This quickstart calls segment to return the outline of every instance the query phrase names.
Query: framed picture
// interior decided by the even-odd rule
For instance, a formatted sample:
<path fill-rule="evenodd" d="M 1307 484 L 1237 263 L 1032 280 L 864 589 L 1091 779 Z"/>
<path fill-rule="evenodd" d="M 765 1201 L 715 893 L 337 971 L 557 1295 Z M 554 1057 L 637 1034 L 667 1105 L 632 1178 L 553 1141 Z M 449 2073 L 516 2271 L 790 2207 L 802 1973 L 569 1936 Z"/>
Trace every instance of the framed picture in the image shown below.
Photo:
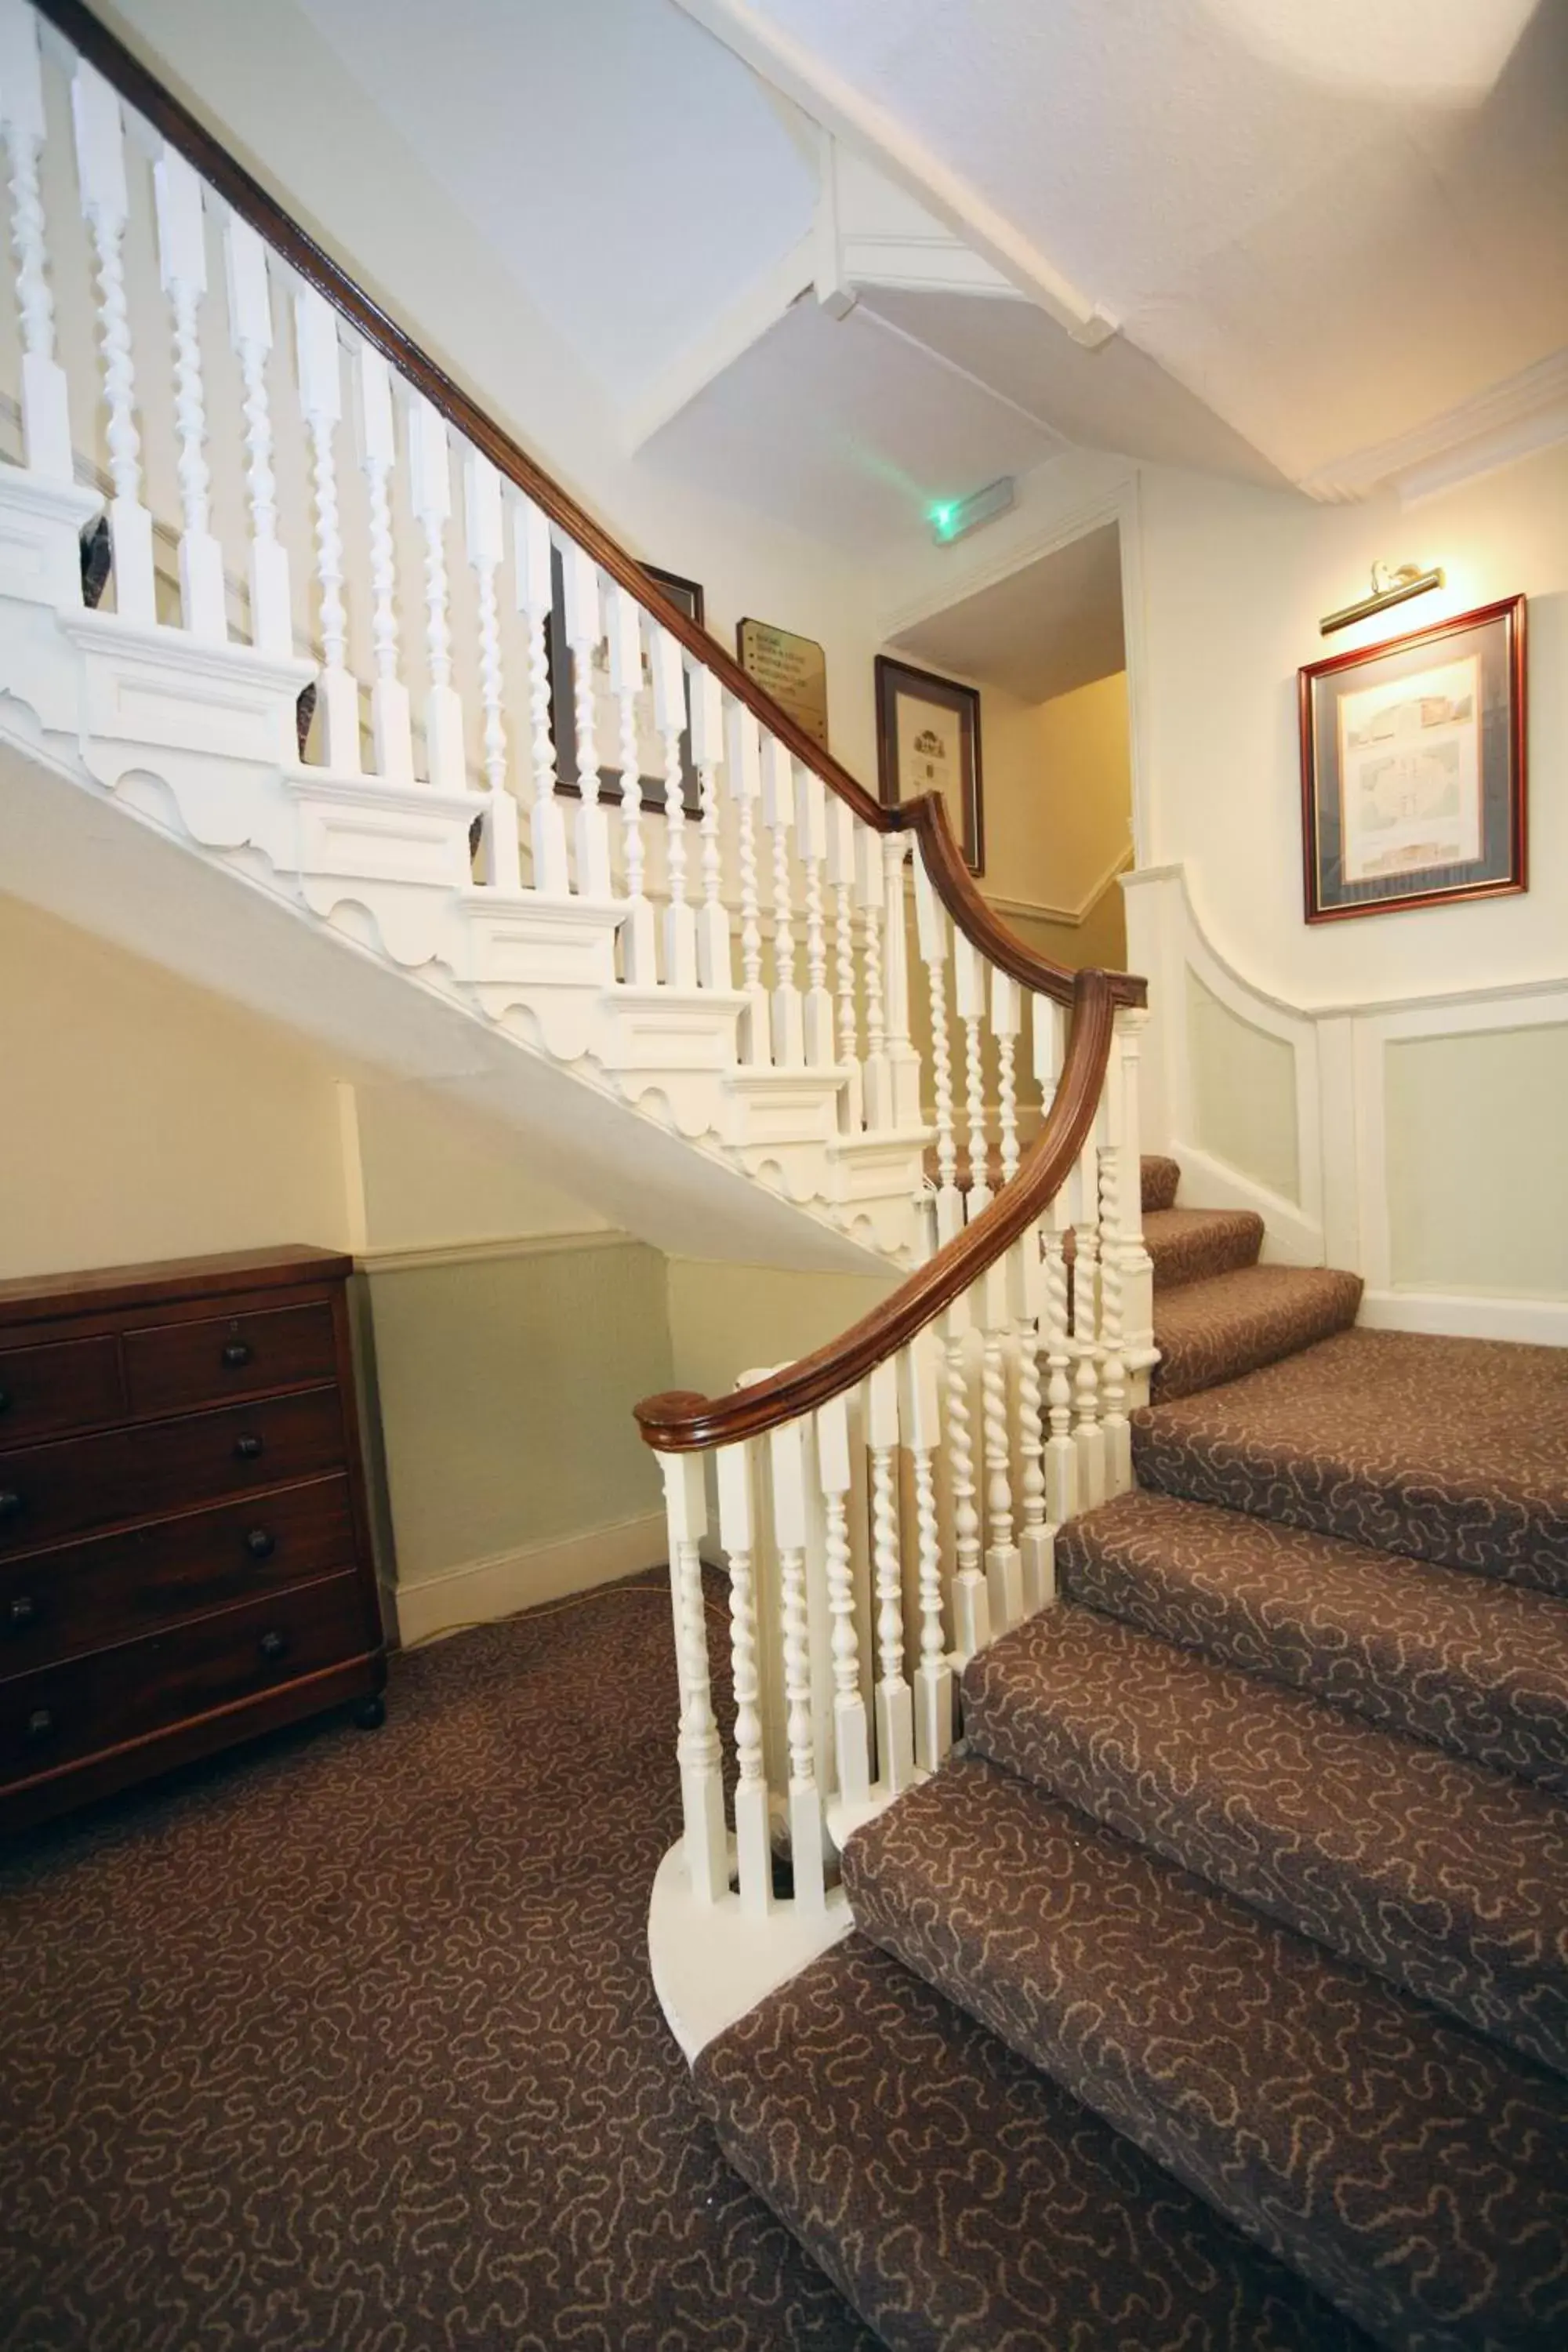
<path fill-rule="evenodd" d="M 1309 923 L 1526 889 L 1525 598 L 1521 595 L 1468 612 L 1433 627 L 1304 667 L 1299 674 L 1306 914 Z"/>
<path fill-rule="evenodd" d="M 952 827 L 971 873 L 984 871 L 979 690 L 911 667 L 889 656 L 878 656 L 875 662 L 879 797 L 885 805 L 895 805 L 936 790 L 943 796 Z"/>
<path fill-rule="evenodd" d="M 552 720 L 558 778 L 563 791 L 574 794 L 578 789 L 573 656 L 566 639 L 563 574 L 560 551 L 552 551 L 552 603 L 547 635 Z M 620 791 L 619 745 L 620 714 L 611 686 L 607 647 L 602 642 L 593 656 L 595 737 L 602 762 L 599 771 L 601 793 L 616 805 Z M 642 805 L 648 814 L 663 814 L 665 807 L 664 749 L 657 726 L 651 668 L 644 651 L 643 685 L 635 704 Z M 700 584 L 649 565 L 640 568 L 698 626 L 705 625 L 703 589 Z M 692 759 L 689 725 L 680 737 L 683 806 L 693 819 L 700 815 L 700 782 Z"/>

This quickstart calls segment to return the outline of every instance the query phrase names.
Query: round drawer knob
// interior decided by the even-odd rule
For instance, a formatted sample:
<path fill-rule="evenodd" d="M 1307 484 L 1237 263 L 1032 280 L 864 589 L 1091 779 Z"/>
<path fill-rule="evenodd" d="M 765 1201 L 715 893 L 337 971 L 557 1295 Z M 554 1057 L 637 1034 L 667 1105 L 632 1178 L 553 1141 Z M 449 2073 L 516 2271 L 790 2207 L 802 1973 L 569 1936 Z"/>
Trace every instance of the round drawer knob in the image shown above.
<path fill-rule="evenodd" d="M 5 1614 L 5 1631 L 17 1633 L 29 1630 L 36 1622 L 37 1614 L 37 1604 L 30 1595 L 21 1593 L 14 1596 L 9 1602 Z"/>
<path fill-rule="evenodd" d="M 23 1497 L 14 1490 L 0 1490 L 0 1525 L 9 1521 L 19 1516 L 23 1507 Z"/>
<path fill-rule="evenodd" d="M 262 1659 L 269 1663 L 277 1662 L 285 1655 L 289 1645 L 286 1635 L 279 1631 L 268 1631 L 260 1637 L 258 1643 L 258 1652 Z"/>
<path fill-rule="evenodd" d="M 40 1740 L 51 1735 L 56 1727 L 56 1717 L 52 1709 L 42 1706 L 34 1709 L 28 1716 L 26 1726 L 26 1736 L 29 1741 Z"/>
<path fill-rule="evenodd" d="M 10 1410 L 13 1401 L 11 1393 L 7 1391 L 0 1387 L 0 1415 Z"/>
<path fill-rule="evenodd" d="M 242 1341 L 234 1341 L 225 1345 L 222 1350 L 222 1364 L 228 1369 L 238 1369 L 249 1364 L 253 1352 L 248 1343 Z"/>
<path fill-rule="evenodd" d="M 269 1530 L 259 1527 L 249 1529 L 245 1538 L 246 1547 L 251 1557 L 258 1561 L 271 1558 L 276 1549 L 276 1539 Z"/>
<path fill-rule="evenodd" d="M 239 1436 L 236 1441 L 234 1451 L 237 1458 L 246 1461 L 254 1461 L 261 1456 L 263 1450 L 263 1442 L 260 1437 L 252 1433 L 246 1433 Z"/>

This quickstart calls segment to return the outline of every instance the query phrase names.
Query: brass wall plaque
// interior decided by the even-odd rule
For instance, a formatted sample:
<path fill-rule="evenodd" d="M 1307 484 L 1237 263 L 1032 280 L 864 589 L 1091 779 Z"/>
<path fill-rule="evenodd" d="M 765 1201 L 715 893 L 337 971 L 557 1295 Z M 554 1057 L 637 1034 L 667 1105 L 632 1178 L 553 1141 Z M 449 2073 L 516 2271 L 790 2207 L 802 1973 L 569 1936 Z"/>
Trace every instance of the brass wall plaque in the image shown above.
<path fill-rule="evenodd" d="M 738 625 L 738 655 L 742 668 L 826 751 L 828 741 L 825 655 L 821 645 L 772 625 L 746 617 Z"/>

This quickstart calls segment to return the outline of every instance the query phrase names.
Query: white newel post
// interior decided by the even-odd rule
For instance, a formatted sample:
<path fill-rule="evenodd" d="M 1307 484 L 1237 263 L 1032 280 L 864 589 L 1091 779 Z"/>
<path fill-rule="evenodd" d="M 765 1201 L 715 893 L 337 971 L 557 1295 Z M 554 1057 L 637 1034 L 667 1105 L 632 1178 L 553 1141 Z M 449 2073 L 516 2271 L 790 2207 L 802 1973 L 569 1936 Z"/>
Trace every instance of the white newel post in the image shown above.
<path fill-rule="evenodd" d="M 932 1045 L 932 1076 L 938 1179 L 936 1196 L 936 1225 L 938 1244 L 945 1244 L 962 1228 L 963 1198 L 958 1189 L 952 1064 L 946 986 L 950 929 L 947 916 L 925 869 L 923 858 L 917 854 L 912 862 L 918 945 L 928 976 Z"/>
<path fill-rule="evenodd" d="M 25 451 L 29 470 L 47 479 L 68 484 L 73 479 L 73 457 L 66 375 L 55 358 L 54 306 L 48 280 L 46 228 L 40 185 L 40 163 L 47 130 L 36 15 L 25 0 L 5 0 L 0 6 L 0 131 L 4 135 L 9 173 L 12 244 L 16 264 L 16 287 L 22 342 L 21 385 Z"/>
<path fill-rule="evenodd" d="M 665 790 L 667 898 L 664 922 L 666 985 L 690 991 L 698 986 L 697 929 L 694 911 L 687 898 L 687 832 L 684 804 L 684 780 L 680 740 L 687 724 L 684 669 L 680 643 L 659 624 L 650 623 L 656 720 L 665 754 Z"/>
<path fill-rule="evenodd" d="M 955 927 L 953 941 L 956 1003 L 965 1039 L 965 1086 L 970 1184 L 965 1209 L 970 1223 L 990 1203 L 993 1195 L 989 1181 L 989 1160 L 984 1112 L 982 1024 L 985 1008 L 985 967 L 974 944 Z"/>
<path fill-rule="evenodd" d="M 826 985 L 827 961 L 823 887 L 827 830 L 826 788 L 821 778 L 802 763 L 795 763 L 797 853 L 804 871 L 807 986 L 802 1009 L 805 1063 L 814 1067 L 832 1066 L 834 1060 L 834 1006 Z"/>
<path fill-rule="evenodd" d="M 626 910 L 620 930 L 623 980 L 630 986 L 651 987 L 658 982 L 657 933 L 654 910 L 645 890 L 645 848 L 642 831 L 642 792 L 637 706 L 643 684 L 642 621 L 640 605 L 626 588 L 615 583 L 609 597 L 608 631 L 611 692 L 616 705 L 624 885 Z"/>
<path fill-rule="evenodd" d="M 795 1899 L 804 1912 L 821 1912 L 826 1903 L 824 1827 L 821 1796 L 816 1777 L 806 1586 L 806 1499 L 803 1433 L 800 1423 L 790 1423 L 770 1433 L 774 1538 L 778 1559 L 782 1654 L 789 1765 L 788 1808 Z"/>
<path fill-rule="evenodd" d="M 1099 1154 L 1099 1218 L 1100 1229 L 1100 1381 L 1106 1494 L 1109 1498 L 1126 1491 L 1131 1485 L 1131 1430 L 1126 1410 L 1126 1378 L 1124 1361 L 1122 1208 L 1124 1169 L 1122 1122 L 1123 1101 L 1121 1040 L 1113 1034 L 1105 1080 L 1103 1142 Z"/>
<path fill-rule="evenodd" d="M 692 1891 L 700 1901 L 715 1904 L 729 1889 L 719 1733 L 712 1707 L 700 1548 L 708 1528 L 703 1465 L 700 1454 L 660 1454 L 665 1488 L 680 1670 L 681 1712 L 678 1751 L 682 1793 L 684 1852 Z"/>
<path fill-rule="evenodd" d="M 724 754 L 723 697 L 719 679 L 703 666 L 693 665 L 690 673 L 692 759 L 698 773 L 700 795 L 702 899 L 697 913 L 697 959 L 699 985 L 729 991 L 732 986 L 730 916 L 721 896 L 722 873 L 717 772 Z"/>
<path fill-rule="evenodd" d="M 991 1639 L 989 1598 L 981 1569 L 981 1520 L 976 1507 L 971 1412 L 965 1344 L 971 1324 L 967 1294 L 944 1309 L 938 1325 L 943 1348 L 946 1420 L 945 1434 L 956 1570 L 952 1585 L 954 1649 L 961 1666 Z"/>
<path fill-rule="evenodd" d="M 847 1507 L 852 1483 L 847 1398 L 838 1396 L 817 1410 L 816 1420 L 819 1474 L 825 1508 L 825 1555 L 834 1687 L 834 1721 L 838 1794 L 850 1804 L 865 1801 L 870 1788 L 868 1728 L 860 1682 L 860 1665 Z"/>
<path fill-rule="evenodd" d="M 986 1489 L 986 1577 L 993 1632 L 1001 1633 L 1017 1622 L 1023 1613 L 1021 1557 L 1015 1539 L 1005 1343 L 1013 1324 L 1013 1302 L 1008 1276 L 1008 1257 L 1005 1253 L 987 1268 L 979 1284 L 983 1337 L 982 1391 Z"/>
<path fill-rule="evenodd" d="M 483 725 L 483 756 L 488 798 L 481 857 L 482 876 L 489 886 L 515 894 L 521 889 L 521 845 L 517 805 L 508 787 L 504 693 L 496 576 L 505 552 L 500 478 L 494 466 L 476 447 L 464 446 L 464 502 L 468 556 L 476 579 L 479 635 L 479 667 Z"/>
<path fill-rule="evenodd" d="M 773 1061 L 779 1066 L 801 1067 L 805 1059 L 804 1025 L 801 992 L 796 981 L 796 961 L 793 917 L 793 880 L 790 859 L 790 837 L 793 797 L 790 757 L 784 746 L 770 733 L 763 735 L 762 749 L 763 815 L 772 841 L 774 988 L 772 996 Z"/>
<path fill-rule="evenodd" d="M 847 1083 L 840 1099 L 841 1131 L 851 1136 L 860 1133 L 864 1120 L 863 1073 L 860 1066 L 854 933 L 855 836 L 858 825 L 850 805 L 835 794 L 827 799 L 826 870 L 835 907 L 835 966 L 837 995 L 837 1059 L 847 1074 Z"/>
<path fill-rule="evenodd" d="M 174 404 L 182 520 L 179 559 L 183 621 L 189 633 L 209 642 L 226 642 L 227 634 L 222 550 L 210 527 L 210 477 L 205 452 L 206 425 L 200 346 L 200 306 L 208 287 L 202 184 L 183 156 L 165 145 L 153 168 L 154 201 L 162 287 L 170 302 L 174 333 Z"/>
<path fill-rule="evenodd" d="M 1022 1013 L 1022 991 L 1017 981 L 996 965 L 991 970 L 991 1027 L 997 1045 L 998 1072 L 1000 1168 L 1004 1185 L 1017 1174 L 1020 1160 L 1017 1118 L 1016 1055 Z"/>
<path fill-rule="evenodd" d="M 1117 1012 L 1115 1028 L 1121 1043 L 1121 1244 L 1124 1354 L 1130 1410 L 1148 1403 L 1151 1373 L 1159 1358 L 1152 1333 L 1152 1265 L 1145 1244 L 1142 1223 L 1140 1083 L 1142 1038 L 1151 1018 L 1147 1007 L 1131 1007 Z"/>
<path fill-rule="evenodd" d="M 1032 1226 L 1009 1255 L 1008 1276 L 1016 1355 L 1016 1420 L 1021 1524 L 1018 1536 L 1023 1607 L 1026 1615 L 1035 1613 L 1055 1599 L 1054 1531 L 1047 1521 L 1039 1356 L 1045 1293 L 1045 1274 L 1040 1231 Z"/>
<path fill-rule="evenodd" d="M 343 598 L 343 561 L 333 442 L 342 412 L 341 362 L 336 314 L 314 289 L 301 284 L 295 292 L 296 356 L 300 403 L 311 446 L 316 530 L 316 562 L 323 658 L 319 694 L 327 767 L 339 774 L 356 775 L 361 772 L 358 687 L 346 667 L 347 613 Z"/>
<path fill-rule="evenodd" d="M 72 80 L 72 107 L 81 205 L 93 240 L 100 292 L 98 310 L 107 422 L 106 439 L 113 493 L 109 508 L 116 608 L 121 619 L 140 625 L 153 626 L 156 617 L 152 519 L 141 498 L 141 442 L 135 420 L 135 393 L 123 253 L 130 208 L 118 95 L 92 68 L 79 58 Z"/>
<path fill-rule="evenodd" d="M 763 979 L 756 842 L 756 813 L 761 795 L 761 752 L 759 723 L 754 714 L 740 701 L 731 701 L 728 713 L 727 782 L 736 811 L 741 914 L 742 984 L 747 1005 L 740 1025 L 740 1058 L 750 1066 L 765 1066 L 771 1059 L 769 1004 Z"/>
<path fill-rule="evenodd" d="M 461 792 L 467 783 L 461 703 L 453 684 L 446 535 L 451 514 L 450 455 L 446 421 L 422 394 L 415 393 L 409 398 L 408 421 L 411 506 L 424 535 L 426 627 L 429 687 L 423 713 L 427 774 L 433 787 Z"/>
<path fill-rule="evenodd" d="M 594 661 L 602 636 L 598 571 L 590 554 L 569 541 L 562 547 L 565 633 L 570 656 L 578 798 L 575 821 L 576 888 L 580 896 L 602 902 L 611 896 L 608 814 L 600 799 L 601 785 L 595 709 Z"/>
<path fill-rule="evenodd" d="M 1100 1310 L 1100 1258 L 1099 1143 L 1102 1127 L 1103 1097 L 1069 1182 L 1073 1203 L 1075 1253 L 1072 1272 L 1074 1439 L 1079 1463 L 1079 1505 L 1085 1511 L 1097 1507 L 1107 1496 L 1105 1434 L 1100 1417 L 1099 1318 Z"/>
<path fill-rule="evenodd" d="M 867 1128 L 873 1131 L 888 1130 L 894 1125 L 891 1066 L 887 1048 L 887 1021 L 883 961 L 884 884 L 880 836 L 864 823 L 857 822 L 855 835 L 857 892 L 864 919 L 867 1034 L 868 1046 L 864 1067 L 864 1094 Z"/>
<path fill-rule="evenodd" d="M 930 1335 L 922 1334 L 903 1351 L 900 1360 L 900 1413 L 905 1442 L 911 1455 L 915 1490 L 921 1654 L 914 1679 L 914 1746 L 916 1765 L 923 1771 L 934 1770 L 951 1748 L 952 1733 L 952 1673 L 947 1656 L 942 1618 L 940 1538 L 933 1456 L 940 1439 L 935 1353 Z"/>
<path fill-rule="evenodd" d="M 921 1126 L 920 1057 L 910 1043 L 907 931 L 905 913 L 905 867 L 910 846 L 910 835 L 896 833 L 882 839 L 885 913 L 884 972 L 892 1125 L 897 1131 L 909 1132 Z"/>
<path fill-rule="evenodd" d="M 288 554 L 277 535 L 277 486 L 273 465 L 274 437 L 265 370 L 273 343 L 273 325 L 266 247 L 252 227 L 232 211 L 225 211 L 224 232 L 226 290 L 231 341 L 241 373 L 247 459 L 247 497 L 250 515 L 249 585 L 252 642 L 260 653 L 288 658 L 294 651 L 291 596 Z"/>
<path fill-rule="evenodd" d="M 558 798 L 554 745 L 552 731 L 548 635 L 553 592 L 550 534 L 546 516 L 526 498 L 518 499 L 514 510 L 514 562 L 518 604 L 527 622 L 529 647 L 530 753 L 533 790 L 529 819 L 533 888 L 542 895 L 560 898 L 569 895 L 569 876 L 563 814 Z"/>
<path fill-rule="evenodd" d="M 719 1449 L 715 1455 L 721 1538 L 729 1561 L 737 1781 L 734 1803 L 740 1906 L 746 1917 L 765 1918 L 773 1907 L 773 1879 L 768 1798 L 763 1741 L 756 1591 L 756 1527 L 750 1444 L 744 1443 Z"/>
<path fill-rule="evenodd" d="M 868 1382 L 868 1439 L 870 1450 L 873 1570 L 877 1616 L 878 1672 L 876 1706 L 879 1783 L 887 1793 L 895 1794 L 911 1783 L 914 1769 L 912 1695 L 903 1669 L 903 1597 L 899 1512 L 899 1366 L 895 1357 L 875 1367 Z"/>
<path fill-rule="evenodd" d="M 370 524 L 373 650 L 375 674 L 371 691 L 372 737 L 375 772 L 391 782 L 406 785 L 414 782 L 412 720 L 408 692 L 400 676 L 400 635 L 397 605 L 395 562 L 389 486 L 396 457 L 391 372 L 382 355 L 362 343 L 356 356 L 361 465 L 367 487 Z"/>

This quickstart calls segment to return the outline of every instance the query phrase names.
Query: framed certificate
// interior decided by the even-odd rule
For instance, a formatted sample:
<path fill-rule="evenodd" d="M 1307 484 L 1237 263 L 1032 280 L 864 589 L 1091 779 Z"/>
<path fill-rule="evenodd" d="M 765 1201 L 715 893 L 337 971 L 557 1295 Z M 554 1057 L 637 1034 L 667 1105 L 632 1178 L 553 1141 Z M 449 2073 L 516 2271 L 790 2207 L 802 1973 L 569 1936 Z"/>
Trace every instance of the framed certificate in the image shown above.
<path fill-rule="evenodd" d="M 952 831 L 972 874 L 984 872 L 984 835 L 980 736 L 980 698 L 978 689 L 916 668 L 886 656 L 878 656 L 875 661 L 879 798 L 892 806 L 934 791 L 942 796 Z"/>

